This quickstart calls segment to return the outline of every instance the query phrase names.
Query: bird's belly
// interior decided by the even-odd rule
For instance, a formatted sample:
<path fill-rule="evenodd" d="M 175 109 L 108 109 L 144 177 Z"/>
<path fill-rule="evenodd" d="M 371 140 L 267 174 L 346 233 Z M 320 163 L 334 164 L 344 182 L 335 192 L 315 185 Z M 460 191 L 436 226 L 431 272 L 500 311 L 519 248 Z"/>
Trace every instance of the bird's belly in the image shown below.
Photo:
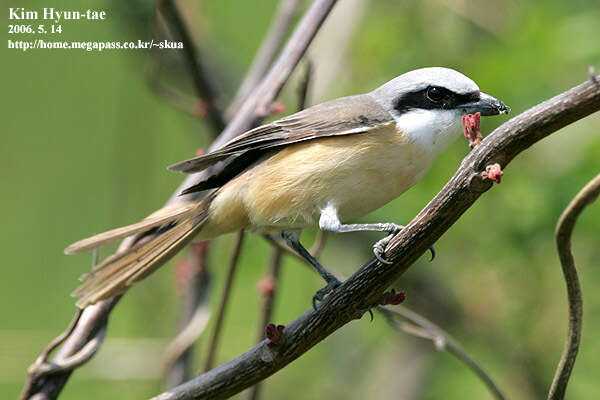
<path fill-rule="evenodd" d="M 262 231 L 313 227 L 317 226 L 321 211 L 328 203 L 337 206 L 339 217 L 343 223 L 358 218 L 382 206 L 400 195 L 417 182 L 429 168 L 431 161 L 417 146 L 409 142 L 393 127 L 387 126 L 374 132 L 313 140 L 289 146 L 228 183 L 222 190 L 238 201 L 250 229 Z"/>
<path fill-rule="evenodd" d="M 377 148 L 368 153 L 357 152 L 347 167 L 341 167 L 337 172 L 333 172 L 330 178 L 331 183 L 323 192 L 323 196 L 319 211 L 327 204 L 332 204 L 338 209 L 338 216 L 342 222 L 346 223 L 361 217 L 379 208 L 393 200 L 409 189 L 427 172 L 431 163 L 415 145 L 402 141 L 390 141 L 386 143 L 379 143 Z"/>

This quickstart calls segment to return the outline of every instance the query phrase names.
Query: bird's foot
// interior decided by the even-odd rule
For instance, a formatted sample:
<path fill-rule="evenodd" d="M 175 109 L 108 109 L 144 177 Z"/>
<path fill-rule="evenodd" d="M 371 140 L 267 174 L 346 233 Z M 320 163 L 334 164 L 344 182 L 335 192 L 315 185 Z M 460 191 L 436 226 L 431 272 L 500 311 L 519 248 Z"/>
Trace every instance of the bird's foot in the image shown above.
<path fill-rule="evenodd" d="M 389 235 L 380 240 L 376 242 L 373 246 L 373 252 L 377 260 L 383 263 L 388 265 L 392 264 L 392 263 L 384 259 L 383 256 L 386 247 L 394 236 L 395 234 L 404 229 L 404 226 L 398 224 L 392 223 L 386 223 L 386 230 Z"/>
<path fill-rule="evenodd" d="M 373 245 L 373 251 L 375 258 L 379 261 L 384 264 L 391 265 L 392 263 L 383 257 L 385 249 L 392 239 L 398 232 L 404 228 L 404 226 L 399 225 L 391 223 L 389 225 L 395 229 L 389 231 L 389 235 L 378 241 Z M 436 255 L 435 250 L 432 245 L 429 249 L 431 255 L 430 262 L 434 260 Z"/>
<path fill-rule="evenodd" d="M 313 308 L 316 312 L 317 306 L 317 301 L 322 301 L 325 297 L 327 295 L 336 288 L 341 285 L 341 282 L 336 278 L 334 278 L 328 282 L 326 286 L 317 291 L 313 297 L 312 301 L 313 305 Z"/>
<path fill-rule="evenodd" d="M 385 264 L 391 265 L 392 263 L 382 257 L 385 251 L 385 249 L 391 240 L 395 235 L 395 233 L 392 233 L 378 241 L 373 245 L 373 252 L 376 259 L 382 263 Z"/>
<path fill-rule="evenodd" d="M 390 234 L 395 234 L 405 228 L 405 226 L 394 223 L 384 223 L 384 231 L 389 233 Z"/>

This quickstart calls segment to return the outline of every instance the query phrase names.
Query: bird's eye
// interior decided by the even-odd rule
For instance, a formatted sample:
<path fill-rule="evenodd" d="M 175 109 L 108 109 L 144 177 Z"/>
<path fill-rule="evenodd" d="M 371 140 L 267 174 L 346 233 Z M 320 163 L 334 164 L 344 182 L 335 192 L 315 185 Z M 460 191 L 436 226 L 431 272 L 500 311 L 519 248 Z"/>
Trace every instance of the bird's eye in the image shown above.
<path fill-rule="evenodd" d="M 442 89 L 438 87 L 433 86 L 428 88 L 426 94 L 428 98 L 432 101 L 436 102 L 440 101 L 444 97 L 444 93 Z"/>

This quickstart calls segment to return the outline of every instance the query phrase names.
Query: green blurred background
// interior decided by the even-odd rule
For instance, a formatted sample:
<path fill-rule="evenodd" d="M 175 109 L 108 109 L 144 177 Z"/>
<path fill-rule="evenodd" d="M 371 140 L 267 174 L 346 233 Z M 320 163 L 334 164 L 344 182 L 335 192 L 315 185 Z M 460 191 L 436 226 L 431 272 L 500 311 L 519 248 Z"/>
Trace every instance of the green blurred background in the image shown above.
<path fill-rule="evenodd" d="M 23 385 L 27 368 L 47 343 L 66 327 L 75 309 L 69 294 L 92 260 L 89 254 L 65 257 L 61 249 L 79 238 L 140 219 L 164 203 L 183 178 L 164 167 L 189 156 L 210 142 L 210 126 L 163 101 L 150 88 L 148 73 L 150 51 L 3 50 L 2 143 L 0 257 L 0 398 L 15 398 Z M 573 196 L 600 168 L 600 119 L 597 113 L 562 130 L 519 156 L 507 169 L 502 183 L 487 193 L 436 243 L 437 259 L 431 264 L 424 255 L 395 286 L 408 292 L 407 306 L 426 315 L 453 334 L 489 371 L 511 399 L 544 398 L 561 351 L 568 318 L 565 291 L 552 236 L 557 218 Z M 570 0 L 422 1 L 340 0 L 310 53 L 317 69 L 310 103 L 367 91 L 406 71 L 422 66 L 448 66 L 469 75 L 486 91 L 507 102 L 515 114 L 586 79 L 589 65 L 600 66 L 600 9 L 598 1 Z M 380 315 L 370 324 L 367 317 L 349 324 L 267 381 L 262 398 L 319 398 L 490 399 L 483 384 L 450 354 L 437 352 L 429 342 L 392 331 Z M 160 357 L 175 329 L 179 305 L 171 263 L 131 291 L 112 313 L 107 341 L 95 360 L 76 372 L 61 395 L 63 399 L 126 399 L 151 397 L 164 389 Z M 225 104 L 231 99 L 270 22 L 277 1 L 210 1 L 182 3 Z M 600 390 L 600 267 L 600 208 L 598 204 L 583 212 L 572 239 L 585 302 L 583 340 L 568 392 L 570 399 L 594 398 Z M 256 282 L 264 275 L 270 253 L 269 245 L 260 237 L 248 235 L 218 355 L 221 364 L 251 347 L 255 341 L 260 303 Z M 64 21 L 62 40 L 136 40 L 150 38 L 154 27 L 154 2 L 89 1 L 83 7 L 108 11 L 106 22 Z M 408 222 L 447 181 L 469 149 L 461 138 L 436 163 L 427 176 L 405 195 L 363 220 Z M 323 283 L 296 260 L 285 258 L 274 321 L 285 325 L 310 306 L 310 297 Z M 370 257 L 370 245 L 379 235 L 351 234 L 330 237 L 321 261 L 347 276 Z M 209 258 L 214 277 L 211 299 L 214 305 L 220 294 L 233 235 L 215 240 Z M 163 78 L 190 94 L 194 91 L 176 51 L 160 53 Z M 27 9 L 81 9 L 80 1 L 27 2 Z M 295 109 L 298 73 L 281 96 L 289 111 Z M 199 369 L 206 353 L 207 337 L 201 337 L 196 345 L 195 364 Z M 483 120 L 484 135 L 508 118 L 504 116 Z M 305 232 L 302 238 L 310 245 L 315 232 Z M 24 3 L 10 0 L 6 7 L 22 7 Z M 25 39 L 27 35 L 7 35 L 10 40 Z"/>

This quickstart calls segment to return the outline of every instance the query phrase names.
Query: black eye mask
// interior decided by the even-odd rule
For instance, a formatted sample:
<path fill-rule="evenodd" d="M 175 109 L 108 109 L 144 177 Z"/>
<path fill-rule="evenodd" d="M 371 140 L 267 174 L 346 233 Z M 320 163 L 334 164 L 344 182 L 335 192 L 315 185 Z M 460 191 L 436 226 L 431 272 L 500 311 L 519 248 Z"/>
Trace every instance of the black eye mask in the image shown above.
<path fill-rule="evenodd" d="M 479 91 L 465 94 L 458 94 L 443 87 L 435 86 L 430 86 L 426 88 L 418 91 L 406 93 L 399 97 L 396 101 L 394 107 L 400 114 L 415 109 L 423 109 L 432 110 L 437 109 L 444 110 L 455 109 L 462 104 L 478 101 L 480 96 Z"/>

